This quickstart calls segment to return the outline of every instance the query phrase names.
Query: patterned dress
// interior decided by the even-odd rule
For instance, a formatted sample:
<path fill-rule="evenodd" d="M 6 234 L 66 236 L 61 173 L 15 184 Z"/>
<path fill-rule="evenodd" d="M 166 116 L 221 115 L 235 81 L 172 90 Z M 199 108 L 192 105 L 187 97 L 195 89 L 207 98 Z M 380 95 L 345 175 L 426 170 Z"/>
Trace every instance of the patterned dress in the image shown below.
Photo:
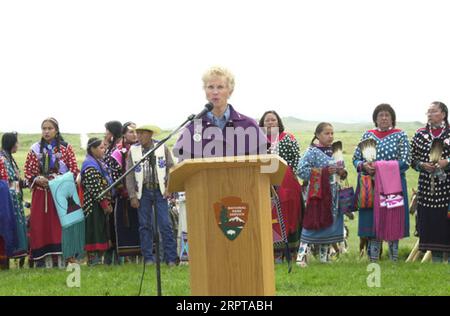
<path fill-rule="evenodd" d="M 110 148 L 107 148 L 103 156 L 102 162 L 109 168 L 109 173 L 114 181 L 121 176 L 122 173 L 120 164 L 117 163 L 117 159 L 112 155 L 117 151 L 120 151 L 123 147 L 122 142 L 118 142 Z"/>
<path fill-rule="evenodd" d="M 41 149 L 41 143 L 35 143 L 31 148 L 27 156 L 25 164 L 25 179 L 27 183 L 32 191 L 31 214 L 30 221 L 30 238 L 31 254 L 34 260 L 39 260 L 50 254 L 62 254 L 61 244 L 62 232 L 61 226 L 50 190 L 38 186 L 34 181 L 39 176 L 43 176 L 50 180 L 59 175 L 71 171 L 76 179 L 79 169 L 76 160 L 75 154 L 71 145 L 65 142 L 61 142 L 59 146 L 53 142 L 50 144 L 46 144 Z"/>
<path fill-rule="evenodd" d="M 435 185 L 434 194 L 431 190 L 431 174 L 421 169 L 420 162 L 429 162 L 429 156 L 432 142 L 434 138 L 442 140 L 444 144 L 442 159 L 446 159 L 450 157 L 450 130 L 448 127 L 433 133 L 428 126 L 418 130 L 412 140 L 412 167 L 419 172 L 417 208 L 418 213 L 419 247 L 420 251 L 439 251 L 450 252 L 450 219 L 446 217 L 450 200 L 450 169 L 448 166 L 445 171 L 446 176 L 445 180 L 439 180 L 439 177 L 434 176 Z"/>
<path fill-rule="evenodd" d="M 300 159 L 300 147 L 294 135 L 286 132 L 282 132 L 276 140 L 272 140 L 270 136 L 267 136 L 271 144 L 270 152 L 278 155 L 285 160 L 295 174 L 297 173 L 298 164 Z"/>
<path fill-rule="evenodd" d="M 126 180 L 124 179 L 116 188 L 118 193 L 115 198 L 114 209 L 114 213 L 115 243 L 118 256 L 136 256 L 141 254 L 140 240 L 139 235 L 139 225 L 137 209 L 131 207 L 130 201 L 126 185 Z M 129 151 L 130 145 L 125 145 L 119 144 L 116 149 L 111 155 L 109 162 L 110 171 L 113 181 L 116 181 L 126 170 L 126 158 Z"/>
<path fill-rule="evenodd" d="M 335 180 L 335 176 L 330 176 L 330 182 L 332 198 L 332 209 L 333 223 L 331 226 L 321 229 L 315 230 L 303 228 L 301 235 L 301 243 L 320 244 L 327 245 L 344 241 L 344 224 L 343 213 L 339 210 L 338 195 L 339 185 Z M 310 146 L 299 162 L 298 171 L 298 176 L 304 180 L 309 181 L 312 168 L 325 168 L 336 163 L 332 156 L 332 152 L 331 147 L 326 147 Z M 307 192 L 309 192 L 310 188 L 308 184 Z"/>
<path fill-rule="evenodd" d="M 103 163 L 107 166 L 109 175 L 112 177 L 113 181 L 119 178 L 121 174 L 121 170 L 117 162 L 112 155 L 115 152 L 122 149 L 122 145 L 120 142 L 116 142 L 112 147 L 108 147 L 102 159 Z M 106 255 L 106 260 L 105 260 L 108 264 L 113 260 L 112 258 L 114 250 L 117 246 L 116 240 L 117 241 L 115 221 L 115 208 L 116 210 L 115 201 L 115 195 L 112 201 L 113 209 L 113 213 L 107 217 L 109 227 L 108 228 L 108 235 L 110 239 L 111 243 L 111 247 Z"/>
<path fill-rule="evenodd" d="M 86 233 L 85 237 L 86 241 L 85 251 L 92 252 L 98 251 L 102 252 L 110 249 L 111 234 L 108 220 L 109 216 L 105 214 L 104 210 L 111 204 L 111 194 L 109 193 L 102 199 L 98 198 L 102 191 L 106 189 L 111 181 L 108 177 L 103 174 L 99 166 L 95 166 L 96 162 L 87 164 L 88 159 L 91 161 L 89 154 L 83 164 L 81 175 L 81 182 L 84 194 L 84 202 L 83 209 L 85 212 Z M 107 166 L 102 166 L 103 170 L 105 170 Z"/>
<path fill-rule="evenodd" d="M 410 147 L 406 133 L 398 129 L 392 129 L 385 132 L 381 132 L 377 130 L 370 130 L 365 132 L 360 141 L 370 138 L 374 139 L 377 143 L 376 148 L 376 160 L 397 160 L 399 163 L 405 210 L 404 237 L 409 237 L 409 219 L 408 196 L 405 172 L 409 168 L 410 160 Z M 363 209 L 359 209 L 358 222 L 358 235 L 361 237 L 366 237 L 375 238 L 374 217 L 373 208 L 365 208 Z M 363 170 L 362 166 L 365 161 L 363 157 L 360 148 L 356 147 L 353 158 L 353 163 L 358 173 L 358 180 L 361 174 L 366 174 Z"/>
<path fill-rule="evenodd" d="M 13 204 L 16 223 L 17 239 L 18 242 L 17 247 L 14 251 L 13 258 L 16 258 L 26 256 L 28 251 L 27 224 L 23 206 L 23 193 L 21 188 L 20 177 L 20 172 L 15 162 L 9 154 L 3 151 L 0 151 L 0 159 L 5 167 L 3 169 L 6 174 L 6 177 L 10 186 L 10 192 Z M 0 166 L 0 170 L 2 169 Z"/>
<path fill-rule="evenodd" d="M 110 173 L 113 180 L 114 181 L 116 181 L 122 174 L 122 168 L 120 163 L 118 162 L 117 157 L 117 152 L 122 150 L 123 146 L 122 143 L 118 143 L 115 145 L 110 149 L 107 149 L 103 157 L 103 161 L 109 168 Z"/>
<path fill-rule="evenodd" d="M 4 159 L 0 159 L 0 180 L 6 180 L 4 181 L 8 180 L 8 174 L 7 170 L 5 166 Z"/>
<path fill-rule="evenodd" d="M 9 258 L 12 254 L 12 250 L 16 245 L 16 241 L 14 237 L 16 235 L 14 222 L 13 217 L 13 208 L 11 198 L 9 192 L 8 179 L 8 175 L 3 160 L 0 159 L 0 205 L 2 206 L 0 209 L 0 268 L 1 270 L 9 268 Z"/>

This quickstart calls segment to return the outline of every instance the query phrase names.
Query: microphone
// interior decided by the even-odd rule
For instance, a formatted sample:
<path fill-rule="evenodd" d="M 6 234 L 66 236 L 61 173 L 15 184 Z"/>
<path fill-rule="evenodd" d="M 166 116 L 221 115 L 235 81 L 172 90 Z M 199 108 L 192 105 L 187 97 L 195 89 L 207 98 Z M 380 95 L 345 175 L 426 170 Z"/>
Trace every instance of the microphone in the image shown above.
<path fill-rule="evenodd" d="M 205 114 L 213 109 L 213 105 L 211 103 L 207 103 L 202 111 L 195 116 L 194 119 L 198 119 L 205 115 Z"/>

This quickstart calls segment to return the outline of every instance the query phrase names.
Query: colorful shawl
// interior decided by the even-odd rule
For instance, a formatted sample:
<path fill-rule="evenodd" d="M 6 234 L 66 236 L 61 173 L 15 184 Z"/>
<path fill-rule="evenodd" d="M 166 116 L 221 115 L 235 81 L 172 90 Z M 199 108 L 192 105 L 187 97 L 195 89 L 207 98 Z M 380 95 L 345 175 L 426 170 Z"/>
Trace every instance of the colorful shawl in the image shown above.
<path fill-rule="evenodd" d="M 381 240 L 392 241 L 398 240 L 404 237 L 405 221 L 405 211 L 399 165 L 398 161 L 375 161 L 375 181 L 374 204 L 374 225 L 376 237 Z"/>
<path fill-rule="evenodd" d="M 329 227 L 333 224 L 332 205 L 332 197 L 330 181 L 330 176 L 328 168 L 312 168 L 311 172 L 308 197 L 303 222 L 303 227 L 307 229 L 317 230 Z"/>
<path fill-rule="evenodd" d="M 55 172 L 60 174 L 64 174 L 68 171 L 68 167 L 61 158 L 61 152 L 55 153 L 56 145 L 56 140 L 53 140 L 50 144 L 46 144 L 43 148 L 41 153 L 40 142 L 35 143 L 31 148 L 31 149 L 36 155 L 41 165 L 42 169 L 44 175 Z M 58 162 L 59 170 L 54 170 L 57 162 Z"/>
<path fill-rule="evenodd" d="M 107 165 L 101 160 L 97 160 L 93 157 L 91 155 L 87 154 L 85 159 L 82 165 L 81 174 L 82 174 L 89 168 L 93 168 L 97 170 L 107 181 L 109 186 L 113 183 L 112 178 L 109 172 L 108 171 L 109 169 Z M 113 190 L 113 196 L 114 194 L 114 188 Z"/>
<path fill-rule="evenodd" d="M 287 169 L 282 182 L 280 186 L 276 187 L 276 194 L 274 194 L 272 201 L 272 218 L 274 243 L 293 241 L 289 237 L 297 235 L 300 228 L 301 222 L 302 205 L 301 204 L 301 186 L 296 177 L 290 168 Z M 296 243 L 299 240 L 295 240 Z M 298 246 L 295 247 L 297 250 Z"/>

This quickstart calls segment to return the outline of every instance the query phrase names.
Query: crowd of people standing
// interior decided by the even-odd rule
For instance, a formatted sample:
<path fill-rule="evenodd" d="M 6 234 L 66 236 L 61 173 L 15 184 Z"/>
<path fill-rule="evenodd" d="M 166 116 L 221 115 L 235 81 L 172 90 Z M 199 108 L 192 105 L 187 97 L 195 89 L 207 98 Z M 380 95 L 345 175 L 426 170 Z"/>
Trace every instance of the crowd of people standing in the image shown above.
<path fill-rule="evenodd" d="M 180 244 L 169 216 L 169 200 L 177 198 L 166 190 L 171 167 L 185 159 L 272 153 L 280 156 L 289 165 L 281 184 L 272 188 L 272 212 L 274 255 L 276 262 L 295 260 L 298 266 L 307 267 L 310 253 L 316 253 L 320 262 L 330 262 L 333 250 L 339 251 L 345 239 L 344 217 L 353 219 L 353 215 L 342 207 L 342 183 L 348 178 L 348 168 L 343 161 L 342 148 L 335 139 L 333 125 L 324 121 L 317 125 L 308 148 L 301 154 L 299 144 L 294 135 L 286 131 L 281 118 L 275 110 L 266 111 L 258 122 L 240 112 L 228 102 L 234 90 L 234 76 L 226 68 L 212 67 L 202 77 L 206 99 L 214 107 L 197 122 L 190 123 L 181 133 L 172 151 L 164 144 L 154 151 L 153 158 L 136 165 L 158 142 L 154 137 L 162 132 L 156 125 L 137 126 L 132 122 L 109 121 L 105 125 L 105 137 L 88 139 L 87 152 L 82 165 L 78 165 L 73 147 L 62 138 L 58 121 L 50 116 L 41 123 L 42 138 L 31 146 L 22 170 L 14 158 L 19 145 L 18 133 L 3 133 L 0 156 L 0 266 L 7 269 L 10 259 L 22 259 L 27 255 L 35 267 L 64 267 L 67 263 L 86 259 L 87 265 L 118 264 L 139 256 L 146 265 L 154 265 L 156 254 L 170 267 L 180 262 Z M 419 250 L 432 252 L 433 262 L 445 261 L 450 251 L 450 130 L 447 105 L 434 101 L 428 108 L 426 125 L 409 140 L 406 132 L 396 128 L 396 113 L 390 104 L 381 104 L 375 107 L 372 117 L 374 128 L 364 132 L 353 154 L 352 163 L 357 173 L 353 210 L 358 212 L 358 236 L 368 239 L 367 256 L 371 262 L 379 260 L 382 241 L 388 242 L 390 260 L 399 260 L 399 241 L 409 236 L 408 190 L 405 173 L 410 167 L 419 173 L 417 205 L 418 216 Z M 254 141 L 237 142 L 238 134 L 230 134 L 238 128 L 254 131 Z M 29 220 L 24 214 L 23 189 L 31 190 L 31 203 Z M 223 138 L 205 136 L 208 128 Z M 154 247 L 154 238 L 161 239 L 161 250 Z M 159 227 L 154 226 L 154 205 Z M 64 175 L 70 180 L 55 184 Z M 122 177 L 133 166 L 133 171 Z M 66 187 L 66 182 L 75 184 Z"/>

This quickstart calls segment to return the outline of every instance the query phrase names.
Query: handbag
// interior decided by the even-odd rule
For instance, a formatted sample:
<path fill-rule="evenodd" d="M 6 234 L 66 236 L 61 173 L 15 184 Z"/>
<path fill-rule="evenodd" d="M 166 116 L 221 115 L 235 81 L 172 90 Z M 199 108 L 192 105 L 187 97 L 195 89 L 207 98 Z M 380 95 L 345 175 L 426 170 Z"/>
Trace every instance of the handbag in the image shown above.
<path fill-rule="evenodd" d="M 344 187 L 340 188 L 339 191 L 339 211 L 343 213 L 349 213 L 354 212 L 356 208 L 355 205 L 355 192 L 353 187 L 349 185 L 348 181 L 346 178 Z"/>
<path fill-rule="evenodd" d="M 360 175 L 358 182 L 357 193 L 358 209 L 373 208 L 374 202 L 374 186 L 372 178 L 370 175 Z"/>

